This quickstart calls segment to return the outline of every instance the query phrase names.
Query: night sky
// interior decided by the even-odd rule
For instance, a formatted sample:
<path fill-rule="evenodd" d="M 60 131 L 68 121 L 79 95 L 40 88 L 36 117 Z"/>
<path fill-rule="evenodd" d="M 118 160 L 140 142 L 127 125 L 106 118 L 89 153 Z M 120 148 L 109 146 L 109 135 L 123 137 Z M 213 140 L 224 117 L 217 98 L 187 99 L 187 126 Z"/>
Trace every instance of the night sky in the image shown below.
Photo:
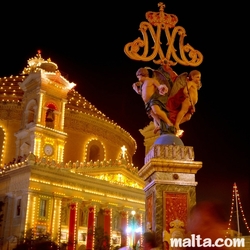
<path fill-rule="evenodd" d="M 137 81 L 135 73 L 138 68 L 145 67 L 158 68 L 153 62 L 134 61 L 126 56 L 123 50 L 125 45 L 142 36 L 138 26 L 142 21 L 146 21 L 145 15 L 147 11 L 159 12 L 158 1 L 152 0 L 128 0 L 123 2 L 105 1 L 100 2 L 75 1 L 59 2 L 51 7 L 44 2 L 34 7 L 20 3 L 14 6 L 9 3 L 2 4 L 1 10 L 6 14 L 0 16 L 1 37 L 0 50 L 0 77 L 19 74 L 27 64 L 27 60 L 36 55 L 38 49 L 42 50 L 42 56 L 45 60 L 49 58 L 56 63 L 63 74 L 67 74 L 69 80 L 77 84 L 76 90 L 101 111 L 131 134 L 137 142 L 138 148 L 133 160 L 134 164 L 139 167 L 143 166 L 144 156 L 143 136 L 138 131 L 150 122 L 144 110 L 144 105 L 140 96 L 133 91 L 132 84 Z M 176 14 L 179 20 L 177 24 L 185 28 L 187 35 L 184 40 L 204 55 L 204 62 L 196 68 L 202 72 L 202 87 L 199 91 L 199 100 L 196 106 L 196 112 L 190 121 L 180 127 L 185 131 L 182 141 L 185 145 L 194 147 L 196 161 L 203 161 L 203 166 L 196 176 L 198 182 L 197 191 L 197 201 L 206 200 L 218 201 L 224 204 L 226 213 L 229 217 L 232 194 L 233 182 L 237 183 L 244 212 L 250 226 L 250 135 L 248 127 L 249 108 L 248 73 L 246 67 L 247 63 L 247 27 L 243 24 L 247 16 L 243 14 L 247 6 L 247 2 L 233 5 L 217 5 L 209 1 L 202 1 L 198 3 L 183 1 L 163 2 L 166 6 L 165 13 Z M 178 65 L 173 68 L 177 73 L 188 72 L 194 68 Z M 242 231 L 246 233 L 245 229 L 242 225 Z"/>

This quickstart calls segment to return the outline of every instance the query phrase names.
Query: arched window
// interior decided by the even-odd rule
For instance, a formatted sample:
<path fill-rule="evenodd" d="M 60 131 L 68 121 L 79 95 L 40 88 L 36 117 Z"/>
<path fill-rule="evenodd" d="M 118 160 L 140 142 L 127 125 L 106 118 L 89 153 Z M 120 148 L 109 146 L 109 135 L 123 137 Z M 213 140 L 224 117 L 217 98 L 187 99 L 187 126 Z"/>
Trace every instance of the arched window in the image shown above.
<path fill-rule="evenodd" d="M 104 149 L 101 143 L 99 142 L 101 141 L 96 140 L 92 140 L 88 145 L 87 161 L 92 161 L 94 162 L 99 160 L 100 161 L 104 160 Z"/>
<path fill-rule="evenodd" d="M 100 159 L 100 148 L 96 145 L 91 145 L 90 147 L 89 160 L 96 161 Z"/>
<path fill-rule="evenodd" d="M 54 128 L 55 115 L 54 112 L 56 110 L 56 106 L 55 105 L 50 103 L 51 104 L 47 105 L 47 109 L 48 108 L 46 112 L 46 116 L 45 121 L 46 127 Z"/>

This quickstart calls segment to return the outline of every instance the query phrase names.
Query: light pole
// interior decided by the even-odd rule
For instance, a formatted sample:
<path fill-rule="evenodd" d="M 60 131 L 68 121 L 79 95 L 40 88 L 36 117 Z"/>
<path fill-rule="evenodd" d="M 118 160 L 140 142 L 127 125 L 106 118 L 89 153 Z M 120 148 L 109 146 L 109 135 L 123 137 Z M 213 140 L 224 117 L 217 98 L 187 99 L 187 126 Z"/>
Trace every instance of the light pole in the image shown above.
<path fill-rule="evenodd" d="M 133 210 L 132 212 L 131 210 L 132 218 L 132 248 L 135 250 L 136 249 L 135 238 L 135 217 L 134 216 L 136 212 Z"/>

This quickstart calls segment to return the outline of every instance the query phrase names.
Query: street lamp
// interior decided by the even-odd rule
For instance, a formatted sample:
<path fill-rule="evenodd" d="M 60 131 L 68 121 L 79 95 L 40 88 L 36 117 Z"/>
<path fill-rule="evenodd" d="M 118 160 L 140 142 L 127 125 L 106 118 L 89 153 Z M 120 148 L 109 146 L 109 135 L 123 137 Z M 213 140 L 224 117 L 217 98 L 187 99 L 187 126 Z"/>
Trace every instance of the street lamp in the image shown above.
<path fill-rule="evenodd" d="M 132 218 L 132 248 L 135 250 L 136 249 L 135 238 L 135 217 L 134 216 L 136 212 L 133 210 L 132 212 L 131 210 Z"/>
<path fill-rule="evenodd" d="M 129 224 L 126 230 L 128 236 L 129 235 L 131 236 L 129 237 L 130 241 L 129 244 L 132 249 L 135 250 L 136 248 L 137 243 L 136 240 L 136 233 L 141 233 L 142 231 L 142 230 L 141 226 L 138 225 L 135 217 L 136 212 L 135 211 L 131 211 L 132 218 L 132 220 L 130 216 L 129 220 Z"/>

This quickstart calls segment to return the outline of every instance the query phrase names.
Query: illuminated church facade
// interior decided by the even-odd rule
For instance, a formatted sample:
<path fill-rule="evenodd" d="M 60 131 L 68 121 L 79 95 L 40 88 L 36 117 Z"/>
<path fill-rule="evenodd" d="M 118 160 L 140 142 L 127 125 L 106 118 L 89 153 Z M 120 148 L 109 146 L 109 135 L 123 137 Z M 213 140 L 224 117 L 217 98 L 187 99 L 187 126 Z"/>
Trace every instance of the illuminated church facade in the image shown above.
<path fill-rule="evenodd" d="M 65 244 L 69 250 L 78 249 L 93 249 L 99 245 L 113 248 L 123 246 L 130 246 L 141 243 L 141 237 L 144 226 L 145 203 L 144 182 L 138 175 L 138 169 L 132 165 L 132 157 L 136 150 L 136 143 L 130 134 L 97 109 L 74 89 L 76 85 L 65 78 L 58 69 L 57 65 L 50 60 L 45 61 L 39 52 L 35 57 L 28 60 L 28 64 L 20 75 L 0 78 L 0 201 L 2 205 L 2 219 L 0 227 L 0 243 L 1 249 L 12 249 L 24 239 L 35 240 L 41 236 L 48 235 L 52 241 L 59 245 Z M 127 229 L 132 228 L 132 232 Z"/>

